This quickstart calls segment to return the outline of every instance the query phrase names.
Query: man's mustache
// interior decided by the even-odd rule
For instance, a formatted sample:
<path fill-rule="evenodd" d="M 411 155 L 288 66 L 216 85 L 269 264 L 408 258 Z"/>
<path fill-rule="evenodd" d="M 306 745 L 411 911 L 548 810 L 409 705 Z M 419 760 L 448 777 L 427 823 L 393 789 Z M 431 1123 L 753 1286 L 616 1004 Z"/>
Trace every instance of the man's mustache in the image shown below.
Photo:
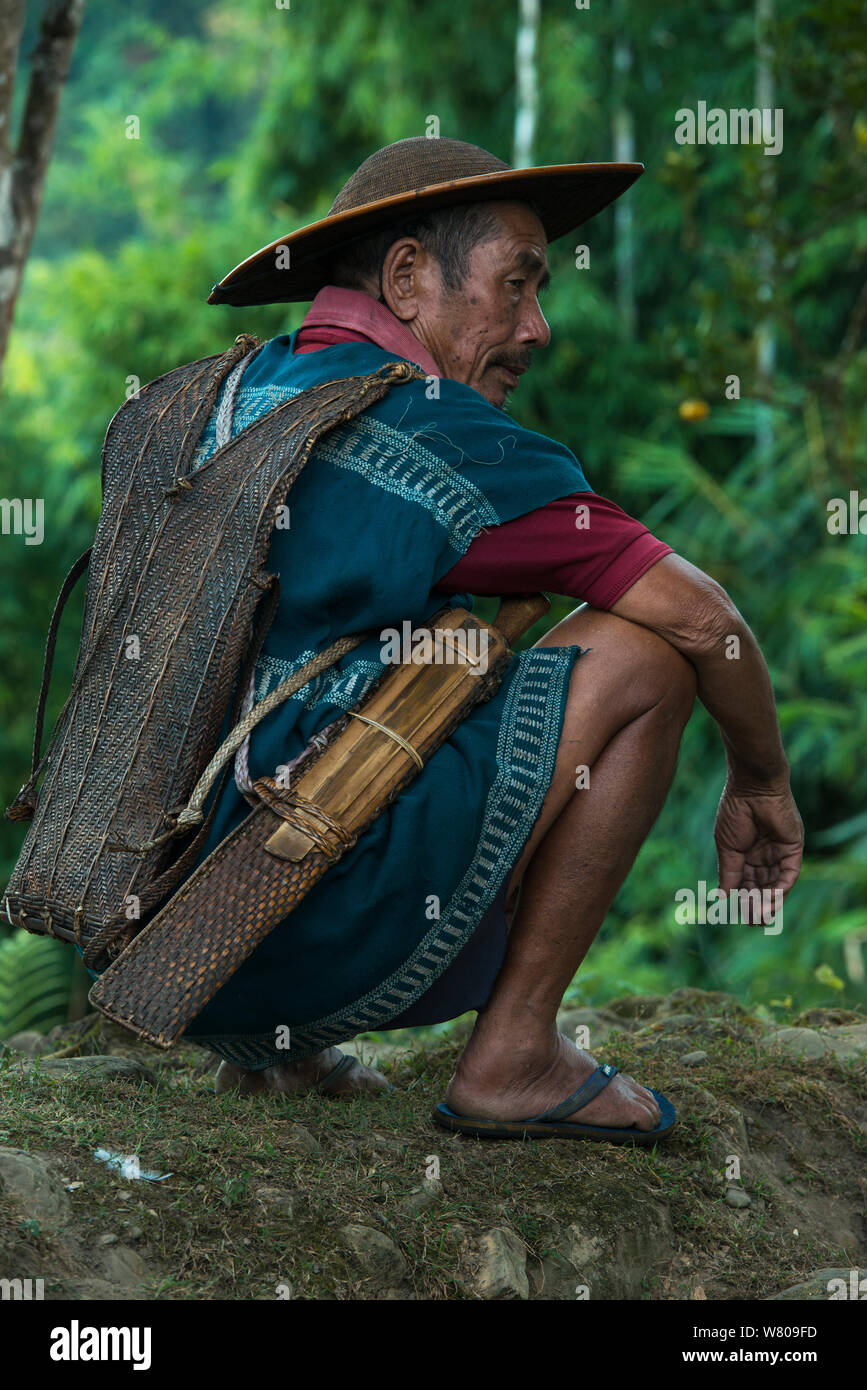
<path fill-rule="evenodd" d="M 510 371 L 519 372 L 526 372 L 530 368 L 532 361 L 532 355 L 529 353 L 518 356 L 507 357 L 502 356 L 492 361 L 490 365 L 503 367 Z"/>

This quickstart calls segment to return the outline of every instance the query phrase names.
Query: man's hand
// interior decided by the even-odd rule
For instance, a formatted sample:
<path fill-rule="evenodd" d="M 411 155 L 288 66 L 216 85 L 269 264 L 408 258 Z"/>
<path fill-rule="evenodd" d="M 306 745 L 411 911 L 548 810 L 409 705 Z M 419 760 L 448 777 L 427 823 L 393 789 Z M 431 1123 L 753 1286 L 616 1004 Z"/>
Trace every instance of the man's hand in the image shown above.
<path fill-rule="evenodd" d="M 785 898 L 797 879 L 801 866 L 804 838 L 803 824 L 788 784 L 765 788 L 739 786 L 730 780 L 726 785 L 718 808 L 714 834 L 717 847 L 720 888 L 727 892 L 740 889 L 780 890 Z M 776 908 L 768 906 L 767 914 L 772 920 Z M 757 921 L 750 903 L 750 921 Z M 759 919 L 765 921 L 766 913 L 763 909 Z"/>
<path fill-rule="evenodd" d="M 728 777 L 717 814 L 715 830 L 721 890 L 736 889 L 780 890 L 784 897 L 795 883 L 800 869 L 804 839 L 803 826 L 789 787 L 788 765 L 782 745 L 771 683 L 762 654 L 743 618 L 719 585 L 680 557 L 668 554 L 656 563 L 611 607 L 614 614 L 652 629 L 676 648 L 696 668 L 698 695 L 720 728 L 727 756 Z"/>

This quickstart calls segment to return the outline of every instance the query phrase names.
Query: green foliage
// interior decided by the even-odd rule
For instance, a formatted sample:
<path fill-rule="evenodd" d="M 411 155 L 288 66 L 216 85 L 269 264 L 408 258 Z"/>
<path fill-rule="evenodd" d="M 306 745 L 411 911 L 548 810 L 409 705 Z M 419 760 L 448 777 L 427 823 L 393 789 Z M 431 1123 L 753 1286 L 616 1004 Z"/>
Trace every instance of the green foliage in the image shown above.
<path fill-rule="evenodd" d="M 73 954 L 62 942 L 52 938 L 32 935 L 20 928 L 0 940 L 0 1038 L 8 1038 L 18 1032 L 30 1029 L 44 1032 L 67 1021 L 69 999 L 75 961 Z"/>
<path fill-rule="evenodd" d="M 612 210 L 550 248 L 553 283 L 545 303 L 553 341 L 512 399 L 517 418 L 573 448 L 592 483 L 725 586 L 755 631 L 770 665 L 797 796 L 807 828 L 807 864 L 776 937 L 749 928 L 679 927 L 672 912 L 675 889 L 715 875 L 712 822 L 725 771 L 713 723 L 699 711 L 688 728 L 674 789 L 573 990 L 586 999 L 690 984 L 734 990 L 759 1002 L 864 1004 L 867 765 L 867 537 L 828 534 L 827 502 L 865 484 L 867 458 L 864 252 L 867 247 L 864 8 L 857 0 L 790 0 L 767 33 L 777 106 L 784 110 L 784 152 L 773 158 L 750 146 L 680 146 L 674 142 L 675 111 L 686 105 L 753 106 L 756 74 L 755 5 L 747 0 L 651 7 L 624 0 L 617 6 L 542 5 L 537 163 L 609 159 L 615 109 L 629 110 L 645 174 L 627 196 L 633 215 L 637 332 L 633 338 L 618 315 Z M 0 547 L 0 748 L 6 804 L 26 777 L 45 631 L 61 577 L 91 538 L 99 507 L 99 450 L 107 423 L 132 384 L 224 347 L 243 329 L 267 337 L 295 326 L 304 310 L 294 305 L 235 311 L 205 305 L 211 284 L 259 246 L 323 214 L 357 163 L 387 141 L 423 133 L 432 114 L 443 133 L 477 142 L 509 159 L 513 124 L 515 9 L 484 0 L 457 7 L 434 0 L 348 7 L 340 0 L 252 8 L 224 0 L 157 0 L 132 8 L 91 0 L 63 104 L 41 217 L 5 369 L 0 438 L 1 494 L 45 498 L 47 543 L 40 548 L 8 535 Z M 79 597 L 61 631 L 48 725 L 68 690 L 81 611 Z M 777 359 L 770 375 L 757 370 L 757 331 L 765 314 L 772 319 Z M 11 869 L 21 829 L 3 824 L 0 854 Z M 627 33 L 633 54 L 629 72 L 614 71 L 614 43 Z M 704 421 L 683 420 L 678 409 L 687 397 L 708 407 Z M 590 246 L 590 271 L 575 270 L 575 242 Z M 128 116 L 140 119 L 140 138 L 126 139 Z M 725 394 L 732 375 L 740 379 L 740 399 Z M 575 605 L 557 600 L 554 619 Z"/>

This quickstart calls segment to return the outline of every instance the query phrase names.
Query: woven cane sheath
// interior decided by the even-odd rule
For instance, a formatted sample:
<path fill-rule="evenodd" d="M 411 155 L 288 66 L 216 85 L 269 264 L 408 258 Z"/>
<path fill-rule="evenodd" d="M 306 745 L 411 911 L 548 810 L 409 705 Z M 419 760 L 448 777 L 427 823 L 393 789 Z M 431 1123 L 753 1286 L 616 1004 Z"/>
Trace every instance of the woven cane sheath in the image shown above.
<path fill-rule="evenodd" d="M 383 676 L 359 707 L 360 721 L 348 714 L 336 724 L 329 746 L 303 769 L 291 789 L 282 789 L 269 777 L 253 784 L 263 803 L 223 841 L 92 988 L 89 1001 L 108 1016 L 158 1046 L 168 1047 L 277 923 L 289 913 L 327 870 L 418 774 L 417 758 L 424 764 L 474 706 L 494 693 L 512 654 L 508 644 L 548 607 L 538 595 L 534 601 L 505 601 L 499 630 L 456 608 L 438 616 L 444 629 L 481 628 L 487 633 L 487 669 L 482 675 L 468 664 L 400 667 Z"/>
<path fill-rule="evenodd" d="M 15 811 L 34 815 L 5 896 L 5 913 L 13 924 L 79 943 L 96 968 L 106 964 L 139 930 L 144 917 L 166 900 L 198 858 L 210 826 L 176 835 L 177 817 L 215 751 L 226 714 L 234 721 L 252 664 L 276 607 L 279 576 L 264 569 L 276 515 L 318 440 L 386 395 L 393 386 L 421 375 L 406 362 L 391 362 L 370 376 L 340 379 L 303 392 L 260 417 L 194 469 L 193 454 L 224 378 L 257 343 L 243 337 L 229 353 L 178 369 L 151 383 L 122 407 L 108 428 L 103 455 L 103 506 L 90 560 L 82 635 L 71 691 L 42 762 L 46 773 L 36 795 L 34 775 Z"/>

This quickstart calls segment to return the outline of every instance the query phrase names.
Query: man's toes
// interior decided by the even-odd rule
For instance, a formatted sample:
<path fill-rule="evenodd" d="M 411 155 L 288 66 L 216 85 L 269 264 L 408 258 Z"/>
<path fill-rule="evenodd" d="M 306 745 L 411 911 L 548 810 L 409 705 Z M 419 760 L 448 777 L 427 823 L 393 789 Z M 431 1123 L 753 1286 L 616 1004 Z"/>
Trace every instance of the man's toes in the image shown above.
<path fill-rule="evenodd" d="M 645 1103 L 658 1118 L 661 1113 L 657 1102 L 651 1091 L 646 1087 L 637 1082 L 630 1076 L 624 1074 L 623 1079 L 629 1086 L 634 1098 Z"/>
<path fill-rule="evenodd" d="M 375 1068 L 356 1063 L 355 1067 L 345 1073 L 340 1079 L 332 1094 L 348 1094 L 360 1092 L 376 1092 L 387 1091 L 390 1084 L 384 1075 Z"/>
<path fill-rule="evenodd" d="M 219 1095 L 235 1091 L 242 1095 L 254 1094 L 264 1089 L 265 1082 L 261 1072 L 250 1072 L 224 1060 L 220 1065 L 215 1076 L 215 1094 Z"/>

